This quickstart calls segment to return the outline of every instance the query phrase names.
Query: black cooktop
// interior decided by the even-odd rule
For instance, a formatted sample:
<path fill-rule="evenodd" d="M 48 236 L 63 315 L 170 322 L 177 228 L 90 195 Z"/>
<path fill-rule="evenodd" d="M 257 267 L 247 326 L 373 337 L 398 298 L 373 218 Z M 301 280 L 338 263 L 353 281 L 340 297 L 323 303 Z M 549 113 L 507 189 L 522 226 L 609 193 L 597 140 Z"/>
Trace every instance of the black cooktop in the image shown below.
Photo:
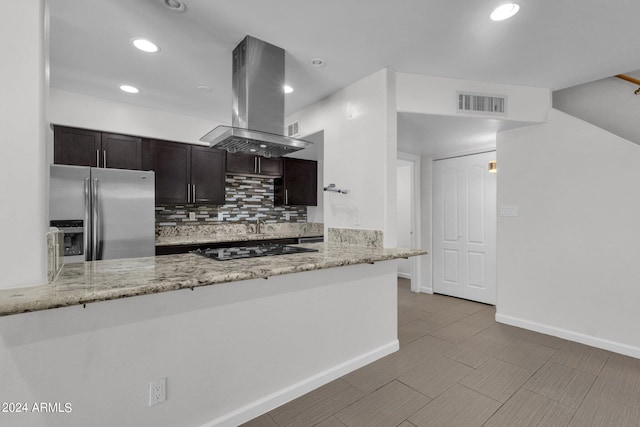
<path fill-rule="evenodd" d="M 263 245 L 240 247 L 235 247 L 212 249 L 198 249 L 191 252 L 197 254 L 210 258 L 221 261 L 246 258 L 281 255 L 309 252 L 316 252 L 319 250 L 295 246 L 286 245 L 280 244 L 263 244 Z"/>

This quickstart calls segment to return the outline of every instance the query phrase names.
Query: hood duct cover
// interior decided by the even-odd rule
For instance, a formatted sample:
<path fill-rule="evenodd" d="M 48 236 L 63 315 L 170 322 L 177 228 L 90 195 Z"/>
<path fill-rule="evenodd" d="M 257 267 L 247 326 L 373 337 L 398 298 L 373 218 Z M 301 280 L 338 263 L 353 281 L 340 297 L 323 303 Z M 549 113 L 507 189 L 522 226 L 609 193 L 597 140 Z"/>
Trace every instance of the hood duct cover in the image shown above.
<path fill-rule="evenodd" d="M 284 100 L 285 68 L 285 53 L 283 49 L 252 37 L 248 35 L 233 51 L 232 87 L 233 91 L 232 126 L 219 126 L 199 139 L 209 143 L 210 147 L 225 149 L 230 152 L 241 152 L 271 157 L 277 157 L 309 147 L 312 143 L 300 139 L 284 136 Z"/>

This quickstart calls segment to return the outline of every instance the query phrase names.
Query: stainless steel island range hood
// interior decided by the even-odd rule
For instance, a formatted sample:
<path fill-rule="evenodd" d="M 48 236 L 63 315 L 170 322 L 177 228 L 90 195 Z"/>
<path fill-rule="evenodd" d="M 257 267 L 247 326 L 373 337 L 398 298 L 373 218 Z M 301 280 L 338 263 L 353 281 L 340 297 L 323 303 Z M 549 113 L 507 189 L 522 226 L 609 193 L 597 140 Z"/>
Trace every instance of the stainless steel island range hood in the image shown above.
<path fill-rule="evenodd" d="M 219 126 L 200 138 L 201 141 L 208 142 L 210 147 L 225 149 L 230 152 L 241 152 L 270 157 L 279 157 L 310 146 L 311 142 L 283 135 L 284 125 L 285 51 L 280 48 L 250 36 L 246 37 L 233 51 L 232 83 L 233 87 L 232 126 Z"/>

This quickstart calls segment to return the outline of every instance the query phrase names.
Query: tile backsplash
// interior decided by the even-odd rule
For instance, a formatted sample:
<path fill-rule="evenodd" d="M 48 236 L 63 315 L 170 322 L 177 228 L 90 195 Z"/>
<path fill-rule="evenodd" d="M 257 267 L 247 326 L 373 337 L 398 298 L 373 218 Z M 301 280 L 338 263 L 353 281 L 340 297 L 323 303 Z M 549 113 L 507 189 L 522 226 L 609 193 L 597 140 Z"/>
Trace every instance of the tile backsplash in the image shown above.
<path fill-rule="evenodd" d="M 305 206 L 274 206 L 274 178 L 251 177 L 245 176 L 226 176 L 226 188 L 225 205 L 221 206 L 196 204 L 190 205 L 164 205 L 156 207 L 156 226 L 165 226 L 194 225 L 229 222 L 234 223 L 245 223 L 254 222 L 259 218 L 268 223 L 291 222 L 307 222 L 307 210 Z M 189 220 L 189 213 L 195 213 L 195 220 Z"/>

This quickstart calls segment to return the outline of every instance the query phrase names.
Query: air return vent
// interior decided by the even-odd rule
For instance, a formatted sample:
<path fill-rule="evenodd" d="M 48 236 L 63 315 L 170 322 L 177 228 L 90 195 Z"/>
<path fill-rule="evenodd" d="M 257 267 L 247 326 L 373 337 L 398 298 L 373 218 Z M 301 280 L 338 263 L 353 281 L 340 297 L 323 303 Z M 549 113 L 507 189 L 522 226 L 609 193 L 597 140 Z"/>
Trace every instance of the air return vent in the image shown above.
<path fill-rule="evenodd" d="M 295 136 L 299 136 L 300 132 L 300 124 L 299 120 L 287 125 L 287 131 L 286 135 L 291 137 Z"/>
<path fill-rule="evenodd" d="M 458 112 L 465 112 L 495 113 L 504 114 L 506 110 L 506 97 L 498 95 L 475 94 L 458 92 Z"/>

